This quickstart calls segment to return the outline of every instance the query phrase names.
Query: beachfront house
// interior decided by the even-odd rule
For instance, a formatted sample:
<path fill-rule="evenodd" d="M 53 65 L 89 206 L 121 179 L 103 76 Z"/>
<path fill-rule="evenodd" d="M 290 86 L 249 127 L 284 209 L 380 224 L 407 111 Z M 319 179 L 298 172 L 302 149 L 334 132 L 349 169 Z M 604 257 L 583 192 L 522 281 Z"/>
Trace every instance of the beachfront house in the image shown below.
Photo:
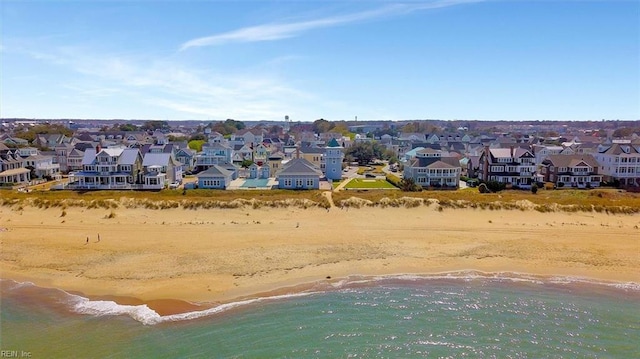
<path fill-rule="evenodd" d="M 435 150 L 431 148 L 424 148 L 415 152 L 415 156 L 408 160 L 404 165 L 403 178 L 412 178 L 417 185 L 427 188 L 458 188 L 459 184 L 461 168 L 459 161 L 456 157 L 450 156 L 441 150 Z"/>
<path fill-rule="evenodd" d="M 478 170 L 478 177 L 483 181 L 495 181 L 507 184 L 521 188 L 530 188 L 533 182 L 536 169 L 535 162 L 535 157 L 531 151 L 520 147 L 511 146 L 508 148 L 491 148 L 486 145 L 479 158 L 480 166 Z"/>
<path fill-rule="evenodd" d="M 82 170 L 75 173 L 70 180 L 69 188 L 74 189 L 137 189 L 141 188 L 142 178 L 142 157 L 138 148 L 107 148 L 103 149 L 98 145 L 94 151 L 90 150 L 85 150 L 82 162 Z"/>
<path fill-rule="evenodd" d="M 640 186 L 640 144 L 629 141 L 626 143 L 614 143 L 600 146 L 599 151 L 592 156 L 597 160 L 599 167 L 598 172 L 603 176 L 605 181 L 619 181 L 620 185 L 625 186 L 636 187 Z"/>
<path fill-rule="evenodd" d="M 310 162 L 303 158 L 294 158 L 284 164 L 281 170 L 277 173 L 276 177 L 278 181 L 278 189 L 319 189 L 320 178 L 323 174 L 321 170 L 315 166 Z"/>
<path fill-rule="evenodd" d="M 144 172 L 143 181 L 143 189 L 151 189 L 156 190 L 165 188 L 170 183 L 181 183 L 183 177 L 182 164 L 174 158 L 173 153 L 157 152 L 149 152 L 144 155 L 142 167 Z"/>
<path fill-rule="evenodd" d="M 60 174 L 60 166 L 58 163 L 54 163 L 54 157 L 49 155 L 35 154 L 36 155 L 31 155 L 25 158 L 24 159 L 26 163 L 26 167 L 32 171 L 33 178 L 40 178 L 59 179 L 61 175 Z"/>
<path fill-rule="evenodd" d="M 197 180 L 198 188 L 207 189 L 226 189 L 229 185 L 233 178 L 234 174 L 233 172 L 221 166 L 217 165 L 212 165 L 206 170 L 201 172 L 196 175 Z"/>
<path fill-rule="evenodd" d="M 563 187 L 586 188 L 592 188 L 599 187 L 603 176 L 598 174 L 598 163 L 592 155 L 550 155 L 542 162 L 541 173 L 545 182 L 553 182 L 559 188 Z"/>
<path fill-rule="evenodd" d="M 21 185 L 28 184 L 31 180 L 31 171 L 25 167 L 27 162 L 15 151 L 0 143 L 0 185 L 5 186 Z"/>

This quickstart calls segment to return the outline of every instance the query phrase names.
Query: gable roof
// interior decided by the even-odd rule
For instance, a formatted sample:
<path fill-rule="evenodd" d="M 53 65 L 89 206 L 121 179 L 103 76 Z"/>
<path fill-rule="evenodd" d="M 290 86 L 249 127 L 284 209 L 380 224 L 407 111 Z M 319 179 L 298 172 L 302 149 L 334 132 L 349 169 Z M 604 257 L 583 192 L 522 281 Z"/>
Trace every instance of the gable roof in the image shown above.
<path fill-rule="evenodd" d="M 140 153 L 138 149 L 130 148 L 128 148 L 123 150 L 119 158 L 118 164 L 122 164 L 127 165 L 131 165 L 135 164 L 140 155 Z"/>
<path fill-rule="evenodd" d="M 495 158 L 508 158 L 512 157 L 511 153 L 513 150 L 513 158 L 519 158 L 527 155 L 532 157 L 531 152 L 525 149 L 518 147 L 514 147 L 513 149 L 509 148 L 491 148 L 490 151 L 491 155 Z"/>
<path fill-rule="evenodd" d="M 610 155 L 631 154 L 635 154 L 640 153 L 635 147 L 629 144 L 625 144 L 613 143 L 610 147 L 599 152 Z"/>
<path fill-rule="evenodd" d="M 574 167 L 578 166 L 582 163 L 594 168 L 598 168 L 598 163 L 592 155 L 586 154 L 576 154 L 574 155 L 552 155 L 548 156 L 543 162 L 543 164 L 550 164 L 556 167 Z"/>
<path fill-rule="evenodd" d="M 144 155 L 142 166 L 165 166 L 169 164 L 171 160 L 171 154 L 162 152 L 160 153 L 155 153 L 149 152 Z"/>
<path fill-rule="evenodd" d="M 310 162 L 303 158 L 296 158 L 291 160 L 284 164 L 282 169 L 277 173 L 278 176 L 285 175 L 291 175 L 314 176 L 322 176 L 322 171 L 316 167 Z"/>
<path fill-rule="evenodd" d="M 228 177 L 232 176 L 232 172 L 218 165 L 213 165 L 206 170 L 201 172 L 197 174 L 196 175 L 197 178 L 204 177 Z"/>

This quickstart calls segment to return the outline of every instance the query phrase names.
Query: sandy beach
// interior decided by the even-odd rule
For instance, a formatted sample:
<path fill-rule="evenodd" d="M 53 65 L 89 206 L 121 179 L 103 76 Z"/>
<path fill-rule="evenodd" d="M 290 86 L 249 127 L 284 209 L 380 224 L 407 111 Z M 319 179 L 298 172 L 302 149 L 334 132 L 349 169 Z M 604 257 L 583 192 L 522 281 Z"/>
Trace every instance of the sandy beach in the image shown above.
<path fill-rule="evenodd" d="M 315 208 L 173 209 L 158 210 L 121 208 L 113 210 L 73 207 L 64 209 L 56 208 L 41 209 L 27 206 L 19 210 L 5 205 L 0 210 L 0 278 L 31 282 L 43 287 L 54 287 L 96 298 L 130 298 L 122 301 L 156 303 L 169 299 L 190 302 L 219 303 L 276 291 L 294 291 L 296 286 L 307 287 L 356 275 L 423 274 L 467 270 L 490 272 L 515 272 L 547 276 L 577 276 L 609 281 L 640 282 L 640 216 L 585 212 L 566 212 L 544 213 L 525 210 L 438 209 L 434 206 L 413 208 L 373 208 L 329 209 Z M 173 302 L 174 311 L 190 310 L 186 303 L 183 308 Z"/>

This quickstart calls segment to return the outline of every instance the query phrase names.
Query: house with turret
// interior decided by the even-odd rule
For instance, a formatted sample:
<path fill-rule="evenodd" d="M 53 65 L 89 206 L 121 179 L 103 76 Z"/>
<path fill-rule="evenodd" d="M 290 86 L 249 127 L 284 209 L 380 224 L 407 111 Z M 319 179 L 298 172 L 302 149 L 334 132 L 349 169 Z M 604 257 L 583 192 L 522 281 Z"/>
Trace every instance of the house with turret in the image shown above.
<path fill-rule="evenodd" d="M 340 180 L 342 175 L 342 164 L 344 159 L 344 155 L 343 148 L 334 137 L 327 144 L 325 148 L 324 159 L 324 167 L 325 177 L 329 180 Z"/>

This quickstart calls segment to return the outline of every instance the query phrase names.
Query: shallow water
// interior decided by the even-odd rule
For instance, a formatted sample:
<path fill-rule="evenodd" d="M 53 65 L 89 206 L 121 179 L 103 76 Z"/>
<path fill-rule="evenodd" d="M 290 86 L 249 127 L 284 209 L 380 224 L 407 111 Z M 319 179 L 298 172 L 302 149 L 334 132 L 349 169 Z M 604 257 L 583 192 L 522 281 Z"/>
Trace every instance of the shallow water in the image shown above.
<path fill-rule="evenodd" d="M 410 357 L 615 358 L 640 357 L 640 291 L 637 285 L 616 285 L 558 278 L 544 279 L 510 275 L 485 277 L 467 273 L 436 277 L 415 277 L 355 278 L 307 293 L 234 303 L 205 311 L 163 317 L 143 306 L 120 306 L 112 302 L 93 301 L 58 290 L 38 288 L 29 284 L 2 280 L 1 349 L 30 352 L 35 357 L 123 358 L 128 357 L 245 357 L 249 358 L 352 357 Z"/>

